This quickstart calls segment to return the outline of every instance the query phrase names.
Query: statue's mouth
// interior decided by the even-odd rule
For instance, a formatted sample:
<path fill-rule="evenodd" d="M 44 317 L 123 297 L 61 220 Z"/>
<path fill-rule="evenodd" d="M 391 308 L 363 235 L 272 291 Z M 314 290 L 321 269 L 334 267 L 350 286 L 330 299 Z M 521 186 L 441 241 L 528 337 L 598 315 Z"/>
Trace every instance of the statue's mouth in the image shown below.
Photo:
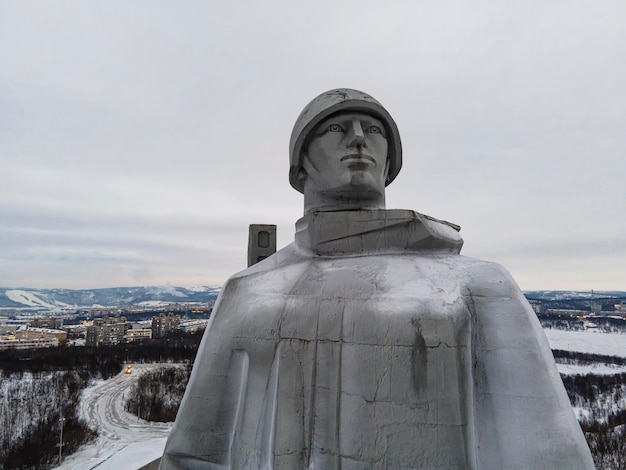
<path fill-rule="evenodd" d="M 371 156 L 366 154 L 361 154 L 357 153 L 355 154 L 351 154 L 341 157 L 340 162 L 355 163 L 366 163 L 364 164 L 370 163 L 376 165 L 375 159 Z"/>

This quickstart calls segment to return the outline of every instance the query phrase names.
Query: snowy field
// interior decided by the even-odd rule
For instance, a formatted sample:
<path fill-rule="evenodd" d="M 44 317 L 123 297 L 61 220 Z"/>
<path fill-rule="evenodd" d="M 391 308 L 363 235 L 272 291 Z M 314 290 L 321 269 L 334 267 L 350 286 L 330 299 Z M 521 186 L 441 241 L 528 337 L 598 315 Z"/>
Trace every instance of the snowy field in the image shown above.
<path fill-rule="evenodd" d="M 626 334 L 610 333 L 602 333 L 595 330 L 574 331 L 551 329 L 545 329 L 551 348 L 556 349 L 613 356 L 626 357 Z"/>

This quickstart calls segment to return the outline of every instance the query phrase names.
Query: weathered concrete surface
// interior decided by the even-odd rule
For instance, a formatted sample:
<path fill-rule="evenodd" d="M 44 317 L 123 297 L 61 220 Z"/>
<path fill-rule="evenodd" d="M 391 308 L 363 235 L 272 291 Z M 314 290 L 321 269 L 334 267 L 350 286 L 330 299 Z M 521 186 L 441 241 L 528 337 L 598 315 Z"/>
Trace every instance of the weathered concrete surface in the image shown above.
<path fill-rule="evenodd" d="M 319 469 L 348 468 L 593 468 L 591 458 L 554 364 L 547 342 L 534 313 L 507 272 L 500 266 L 457 255 L 462 240 L 451 226 L 409 211 L 378 211 L 365 215 L 358 212 L 311 214 L 300 221 L 297 241 L 266 260 L 232 277 L 224 288 L 202 342 L 185 398 L 167 445 L 161 468 L 315 468 Z M 359 227 L 338 237 L 332 221 L 341 216 L 349 227 Z M 373 242 L 378 250 L 363 257 L 363 248 Z"/>

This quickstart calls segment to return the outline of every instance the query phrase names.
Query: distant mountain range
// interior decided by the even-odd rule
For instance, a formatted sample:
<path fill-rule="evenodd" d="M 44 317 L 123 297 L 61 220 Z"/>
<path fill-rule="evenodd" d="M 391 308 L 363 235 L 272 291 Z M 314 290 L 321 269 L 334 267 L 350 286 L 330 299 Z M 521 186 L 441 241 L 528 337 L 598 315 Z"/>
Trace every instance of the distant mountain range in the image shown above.
<path fill-rule="evenodd" d="M 60 289 L 0 288 L 0 310 L 40 311 L 61 310 L 72 310 L 77 308 L 139 306 L 154 306 L 172 303 L 187 303 L 200 302 L 205 303 L 216 299 L 221 288 L 206 286 L 188 288 L 169 286 L 151 286 L 149 287 L 125 287 L 82 290 Z M 592 296 L 591 291 L 526 291 L 525 296 L 530 299 L 546 301 L 559 301 L 590 300 Z M 626 291 L 593 291 L 594 299 L 619 298 L 626 299 Z"/>
<path fill-rule="evenodd" d="M 125 287 L 82 290 L 60 289 L 4 288 L 0 287 L 0 310 L 42 311 L 57 310 L 70 310 L 78 308 L 129 306 L 152 306 L 169 303 L 182 303 L 207 302 L 215 300 L 221 288 L 205 286 L 190 288 L 167 286 L 152 286 L 150 287 Z"/>

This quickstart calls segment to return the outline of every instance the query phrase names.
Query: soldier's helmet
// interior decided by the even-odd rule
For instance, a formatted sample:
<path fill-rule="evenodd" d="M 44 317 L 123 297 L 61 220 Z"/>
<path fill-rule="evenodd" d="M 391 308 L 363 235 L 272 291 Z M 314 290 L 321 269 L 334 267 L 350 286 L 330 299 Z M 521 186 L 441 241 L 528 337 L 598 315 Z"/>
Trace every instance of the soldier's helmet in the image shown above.
<path fill-rule="evenodd" d="M 315 98 L 306 106 L 297 119 L 292 132 L 290 142 L 290 166 L 289 175 L 290 185 L 303 194 L 303 180 L 300 176 L 303 154 L 312 131 L 321 121 L 330 116 L 339 112 L 363 112 L 379 119 L 385 125 L 388 147 L 388 153 L 389 169 L 385 185 L 389 185 L 396 177 L 402 167 L 402 150 L 400 136 L 396 123 L 384 107 L 374 98 L 358 90 L 344 88 L 329 90 Z"/>

